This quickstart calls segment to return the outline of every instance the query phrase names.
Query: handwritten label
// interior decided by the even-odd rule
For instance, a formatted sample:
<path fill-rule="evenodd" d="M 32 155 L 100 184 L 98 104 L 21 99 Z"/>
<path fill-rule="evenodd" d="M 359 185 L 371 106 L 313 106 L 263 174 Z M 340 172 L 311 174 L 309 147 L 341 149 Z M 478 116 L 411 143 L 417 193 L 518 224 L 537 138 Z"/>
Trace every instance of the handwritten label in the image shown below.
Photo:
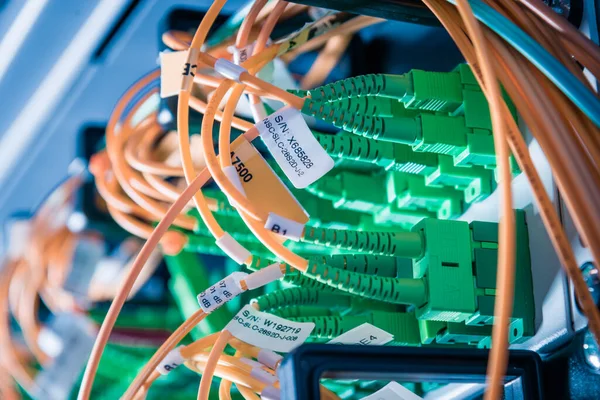
<path fill-rule="evenodd" d="M 256 124 L 262 139 L 278 164 L 295 187 L 300 189 L 305 188 L 320 178 L 333 168 L 335 162 L 325 151 L 313 135 L 301 114 L 298 110 L 290 107 L 284 107 Z"/>
<path fill-rule="evenodd" d="M 302 323 L 290 321 L 283 318 L 259 311 L 249 305 L 244 306 L 225 327 L 233 336 L 245 342 L 258 347 L 280 352 L 288 352 L 303 343 L 308 337 L 314 328 L 315 323 Z"/>

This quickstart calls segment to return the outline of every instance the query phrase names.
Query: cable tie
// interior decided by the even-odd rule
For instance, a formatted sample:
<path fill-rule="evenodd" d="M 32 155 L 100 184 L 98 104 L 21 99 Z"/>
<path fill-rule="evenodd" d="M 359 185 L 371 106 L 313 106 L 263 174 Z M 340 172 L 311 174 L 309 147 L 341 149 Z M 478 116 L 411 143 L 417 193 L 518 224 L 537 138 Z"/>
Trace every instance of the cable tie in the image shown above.
<path fill-rule="evenodd" d="M 241 83 L 240 77 L 242 73 L 247 72 L 246 69 L 226 59 L 220 58 L 215 61 L 214 70 L 220 74 L 224 77 L 235 81 Z"/>
<path fill-rule="evenodd" d="M 243 291 L 240 282 L 248 276 L 248 273 L 238 272 L 234 272 L 223 279 L 202 292 L 197 296 L 197 300 L 200 306 L 205 313 L 208 314 L 218 308 L 238 295 Z"/>
<path fill-rule="evenodd" d="M 252 254 L 228 233 L 226 231 L 223 236 L 216 240 L 217 246 L 222 250 L 232 259 L 240 265 L 244 263 Z"/>
<path fill-rule="evenodd" d="M 179 366 L 185 362 L 185 360 L 181 353 L 181 349 L 185 346 L 179 346 L 170 351 L 156 368 L 155 370 L 162 375 L 166 375 Z"/>
<path fill-rule="evenodd" d="M 284 275 L 282 271 L 279 263 L 275 263 L 252 273 L 245 278 L 245 280 L 248 290 L 259 288 L 267 284 L 279 279 Z"/>

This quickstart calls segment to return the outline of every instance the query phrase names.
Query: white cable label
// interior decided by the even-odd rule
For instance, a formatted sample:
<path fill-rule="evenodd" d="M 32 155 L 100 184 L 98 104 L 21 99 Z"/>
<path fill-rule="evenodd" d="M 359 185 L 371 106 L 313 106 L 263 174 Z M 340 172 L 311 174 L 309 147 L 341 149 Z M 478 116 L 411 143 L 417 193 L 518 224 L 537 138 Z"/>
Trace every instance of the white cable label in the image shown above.
<path fill-rule="evenodd" d="M 182 356 L 180 351 L 183 346 L 179 346 L 169 352 L 156 368 L 156 371 L 162 375 L 166 375 L 179 366 L 185 362 L 185 360 Z"/>
<path fill-rule="evenodd" d="M 217 246 L 232 259 L 240 265 L 244 263 L 252 254 L 228 233 L 226 232 L 222 237 L 216 240 Z"/>
<path fill-rule="evenodd" d="M 347 332 L 328 342 L 328 344 L 349 344 L 372 345 L 383 345 L 393 340 L 394 336 L 391 334 L 369 323 L 363 323 L 363 324 Z"/>
<path fill-rule="evenodd" d="M 422 398 L 396 382 L 391 382 L 376 392 L 368 396 L 362 398 L 362 400 L 422 400 Z"/>
<path fill-rule="evenodd" d="M 274 213 L 269 213 L 267 220 L 264 227 L 268 230 L 285 237 L 295 241 L 299 241 L 303 233 L 305 225 L 284 217 L 278 215 Z"/>
<path fill-rule="evenodd" d="M 187 57 L 187 51 L 178 51 L 174 52 L 160 52 L 160 66 L 161 70 L 160 81 L 160 97 L 165 98 L 173 96 L 178 94 L 181 86 L 181 80 L 182 66 L 186 63 Z"/>
<path fill-rule="evenodd" d="M 225 278 L 219 282 L 213 285 L 206 290 L 200 293 L 197 297 L 198 302 L 203 311 L 208 314 L 235 297 L 241 293 L 240 281 L 248 275 L 245 273 L 239 272 L 235 272 Z"/>
<path fill-rule="evenodd" d="M 281 270 L 281 265 L 277 262 L 266 267 L 254 272 L 247 276 L 245 280 L 248 290 L 251 290 L 259 288 L 281 278 L 284 274 Z"/>
<path fill-rule="evenodd" d="M 256 124 L 262 139 L 280 167 L 295 187 L 300 189 L 305 188 L 320 178 L 333 168 L 335 162 L 325 151 L 313 135 L 300 112 L 292 107 L 284 107 Z"/>
<path fill-rule="evenodd" d="M 290 321 L 283 318 L 259 311 L 249 305 L 245 305 L 224 328 L 237 338 L 247 343 L 258 347 L 280 352 L 288 352 L 303 343 L 308 337 L 314 328 L 315 323 L 302 323 Z"/>

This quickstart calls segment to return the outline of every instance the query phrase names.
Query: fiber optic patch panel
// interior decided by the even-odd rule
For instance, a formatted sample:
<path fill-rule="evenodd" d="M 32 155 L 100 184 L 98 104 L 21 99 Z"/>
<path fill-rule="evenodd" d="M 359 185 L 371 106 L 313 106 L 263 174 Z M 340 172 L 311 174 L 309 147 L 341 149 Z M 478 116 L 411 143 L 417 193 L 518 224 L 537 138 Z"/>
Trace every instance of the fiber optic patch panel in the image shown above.
<path fill-rule="evenodd" d="M 32 0 L 0 4 L 0 92 L 6 100 L 0 120 L 0 214 L 4 236 L 0 281 L 0 399 L 357 399 L 594 399 L 600 397 L 600 280 L 597 267 L 600 256 L 600 144 L 600 102 L 596 94 L 600 61 L 596 0 L 498 2 L 485 0 L 359 1 L 283 1 L 101 0 L 94 2 Z M 44 59 L 42 68 L 30 62 Z"/>

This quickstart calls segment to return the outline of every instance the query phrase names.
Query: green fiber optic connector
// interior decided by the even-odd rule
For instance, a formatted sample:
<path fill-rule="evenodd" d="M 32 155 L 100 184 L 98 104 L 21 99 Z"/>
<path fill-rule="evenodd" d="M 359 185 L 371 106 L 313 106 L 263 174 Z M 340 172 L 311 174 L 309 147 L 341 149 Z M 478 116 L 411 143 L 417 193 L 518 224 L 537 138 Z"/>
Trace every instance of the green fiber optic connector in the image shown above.
<path fill-rule="evenodd" d="M 420 305 L 425 304 L 427 297 L 427 285 L 424 279 L 398 278 L 381 277 L 374 275 L 362 274 L 328 266 L 324 264 L 313 264 L 311 263 L 304 275 L 317 281 L 345 292 L 370 299 L 395 304 Z"/>
<path fill-rule="evenodd" d="M 424 177 L 400 172 L 387 172 L 386 189 L 389 214 L 401 210 L 417 210 L 421 209 L 436 213 L 438 218 L 443 219 L 447 219 L 455 217 L 459 215 L 463 212 L 462 202 L 463 198 L 463 194 L 453 188 L 427 186 Z"/>
<path fill-rule="evenodd" d="M 334 208 L 369 213 L 374 213 L 384 208 L 386 204 L 385 193 L 380 189 L 384 186 L 385 175 L 373 176 L 349 172 L 342 172 L 334 175 L 328 175 L 320 179 L 310 186 L 307 190 L 319 197 L 332 201 Z"/>
<path fill-rule="evenodd" d="M 469 204 L 476 201 L 481 200 L 491 194 L 495 186 L 494 181 L 493 172 L 480 166 L 466 167 L 455 166 L 451 157 L 440 155 L 438 165 L 435 171 L 429 174 L 425 178 L 425 184 L 428 186 L 450 186 L 463 191 L 465 202 Z"/>
<path fill-rule="evenodd" d="M 334 289 L 324 290 L 326 291 L 305 287 L 292 287 L 265 294 L 256 298 L 255 301 L 261 311 L 267 311 L 279 308 L 295 305 L 313 305 L 318 303 L 321 307 L 332 308 L 339 307 L 346 308 L 350 306 L 350 297 L 340 292 L 334 292 Z"/>
<path fill-rule="evenodd" d="M 378 96 L 396 99 L 403 102 L 406 107 L 439 112 L 453 112 L 462 105 L 462 89 L 459 72 L 444 73 L 413 70 L 406 74 L 400 75 L 366 75 L 344 79 L 309 91 L 310 98 L 315 101 L 330 102 L 347 98 L 370 96 Z"/>
<path fill-rule="evenodd" d="M 423 221 L 412 229 L 416 232 L 421 232 L 427 245 L 424 256 L 413 263 L 413 276 L 425 278 L 428 286 L 428 299 L 426 304 L 418 308 L 416 315 L 419 320 L 463 324 L 470 327 L 484 327 L 493 324 L 493 308 L 495 299 L 497 260 L 497 224 L 475 221 L 470 224 L 460 221 L 429 220 Z M 517 238 L 515 297 L 511 330 L 509 339 L 511 343 L 518 342 L 535 334 L 534 315 L 533 290 L 527 231 L 524 214 L 516 212 Z M 430 328 L 429 339 L 433 333 L 443 335 L 448 326 L 442 325 L 434 329 Z M 477 331 L 464 328 L 460 334 L 479 332 L 484 336 L 485 329 Z M 461 328 L 453 327 L 445 333 L 459 332 Z"/>

